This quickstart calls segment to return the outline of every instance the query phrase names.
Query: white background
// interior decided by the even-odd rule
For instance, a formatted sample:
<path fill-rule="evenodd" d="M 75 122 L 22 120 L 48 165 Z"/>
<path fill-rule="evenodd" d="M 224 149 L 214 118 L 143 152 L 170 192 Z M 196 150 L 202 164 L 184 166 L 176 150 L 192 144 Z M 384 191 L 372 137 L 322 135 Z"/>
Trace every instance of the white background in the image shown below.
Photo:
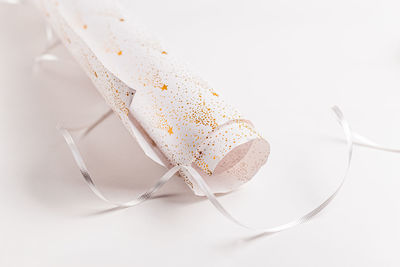
<path fill-rule="evenodd" d="M 44 22 L 35 9 L 29 6 L 0 5 L 0 266 L 301 266 L 399 266 L 400 222 L 400 155 L 356 146 L 349 177 L 343 189 L 330 206 L 311 222 L 272 236 L 257 237 L 257 233 L 241 229 L 220 216 L 207 200 L 195 196 L 177 176 L 159 192 L 156 198 L 133 208 L 117 210 L 97 199 L 84 183 L 67 147 L 55 126 L 60 122 L 68 126 L 87 125 L 107 109 L 91 83 L 61 46 L 54 52 L 62 57 L 62 62 L 47 62 L 32 73 L 33 58 L 41 52 L 45 43 Z M 346 153 L 342 132 L 329 108 L 335 104 L 340 106 L 354 130 L 388 146 L 400 147 L 400 90 L 400 2 L 385 0 L 350 0 L 204 1 L 173 0 L 167 1 L 125 1 L 134 18 L 162 39 L 169 52 L 187 62 L 213 85 L 221 95 L 238 105 L 271 144 L 270 159 L 253 180 L 236 192 L 220 197 L 224 205 L 245 222 L 257 226 L 273 226 L 301 215 L 318 204 L 336 188 L 345 169 Z M 79 144 L 96 180 L 107 195 L 118 200 L 125 200 L 149 186 L 166 170 L 147 159 L 116 118 L 111 117 Z"/>

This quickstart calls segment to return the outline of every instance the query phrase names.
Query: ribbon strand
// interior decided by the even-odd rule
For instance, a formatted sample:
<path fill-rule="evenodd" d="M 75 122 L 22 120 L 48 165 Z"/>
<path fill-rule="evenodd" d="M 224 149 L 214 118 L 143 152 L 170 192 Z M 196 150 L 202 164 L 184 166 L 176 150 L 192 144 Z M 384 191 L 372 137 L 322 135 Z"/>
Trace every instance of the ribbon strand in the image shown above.
<path fill-rule="evenodd" d="M 306 222 L 310 220 L 324 209 L 335 198 L 342 187 L 348 175 L 351 163 L 353 148 L 353 144 L 362 145 L 377 149 L 393 152 L 400 152 L 400 150 L 388 148 L 380 145 L 352 131 L 348 123 L 345 119 L 340 109 L 336 105 L 332 109 L 341 125 L 345 135 L 347 146 L 347 161 L 345 171 L 340 183 L 331 195 L 315 208 L 304 215 L 287 223 L 275 227 L 267 228 L 256 228 L 248 226 L 242 223 L 229 213 L 222 205 L 199 173 L 192 166 L 175 166 L 168 170 L 158 181 L 154 186 L 134 199 L 124 203 L 118 203 L 110 200 L 104 196 L 96 186 L 87 168 L 75 142 L 70 133 L 66 128 L 58 127 L 70 149 L 84 179 L 90 188 L 98 197 L 106 202 L 119 207 L 131 207 L 151 198 L 152 195 L 166 183 L 180 170 L 186 170 L 192 177 L 204 193 L 208 199 L 221 214 L 226 218 L 236 224 L 247 229 L 256 231 L 265 234 L 271 234 L 280 232 L 291 228 Z M 99 122 L 103 119 L 109 115 L 103 115 Z"/>
<path fill-rule="evenodd" d="M 172 178 L 174 174 L 180 170 L 180 166 L 176 166 L 168 170 L 157 182 L 154 186 L 134 199 L 130 201 L 122 203 L 115 202 L 111 200 L 104 196 L 102 192 L 97 188 L 93 180 L 79 151 L 75 142 L 70 133 L 67 129 L 59 127 L 59 129 L 69 147 L 76 162 L 79 168 L 81 173 L 89 187 L 98 197 L 106 202 L 118 207 L 131 207 L 139 204 L 144 201 L 149 199 L 153 194 Z"/>
<path fill-rule="evenodd" d="M 328 198 L 315 208 L 311 210 L 311 211 L 300 217 L 287 223 L 275 227 L 265 228 L 255 228 L 244 224 L 238 220 L 226 210 L 218 200 L 199 173 L 193 168 L 185 165 L 185 167 L 196 182 L 206 195 L 209 200 L 222 215 L 229 220 L 238 225 L 244 228 L 262 233 L 263 234 L 272 234 L 280 232 L 289 229 L 306 222 L 310 220 L 324 209 L 336 196 L 342 187 L 345 181 L 349 171 L 351 163 L 353 145 L 352 138 L 352 133 L 349 125 L 339 108 L 335 106 L 332 108 L 336 115 L 344 131 L 346 137 L 347 145 L 347 152 L 348 156 L 346 169 L 341 181 L 337 188 Z"/>

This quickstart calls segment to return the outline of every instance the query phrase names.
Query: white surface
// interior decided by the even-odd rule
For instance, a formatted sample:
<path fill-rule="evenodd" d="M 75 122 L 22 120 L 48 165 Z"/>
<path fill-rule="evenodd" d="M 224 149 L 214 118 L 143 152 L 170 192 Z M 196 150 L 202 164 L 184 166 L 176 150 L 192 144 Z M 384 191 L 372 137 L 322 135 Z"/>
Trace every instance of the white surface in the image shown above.
<path fill-rule="evenodd" d="M 32 8 L 0 5 L 0 190 L 0 266 L 332 266 L 399 266 L 398 247 L 400 239 L 399 155 L 356 147 L 349 179 L 335 201 L 314 221 L 270 237 L 253 238 L 256 234 L 236 227 L 219 215 L 206 200 L 194 196 L 178 177 L 160 191 L 160 197 L 130 209 L 114 210 L 96 198 L 85 185 L 62 138 L 54 127 L 58 121 L 68 125 L 86 125 L 107 109 L 89 81 L 61 46 L 56 52 L 64 58 L 63 62 L 46 63 L 32 75 L 32 58 L 41 52 L 45 39 L 42 19 Z M 236 192 L 220 197 L 224 204 L 244 221 L 260 226 L 270 226 L 290 220 L 315 206 L 335 188 L 344 169 L 345 149 L 340 129 L 328 107 L 338 104 L 355 130 L 384 144 L 400 147 L 399 105 L 400 65 L 399 1 L 145 1 L 126 1 L 140 22 L 163 39 L 169 50 L 188 62 L 224 95 L 241 108 L 271 143 L 271 158 L 253 181 Z M 120 140 L 130 136 L 114 116 L 108 120 L 81 143 L 82 150 L 99 184 L 111 197 L 128 199 L 131 193 L 140 192 L 166 170 L 145 158 L 133 141 L 131 147 L 121 147 Z M 239 58 L 234 61 L 230 58 L 233 53 Z"/>

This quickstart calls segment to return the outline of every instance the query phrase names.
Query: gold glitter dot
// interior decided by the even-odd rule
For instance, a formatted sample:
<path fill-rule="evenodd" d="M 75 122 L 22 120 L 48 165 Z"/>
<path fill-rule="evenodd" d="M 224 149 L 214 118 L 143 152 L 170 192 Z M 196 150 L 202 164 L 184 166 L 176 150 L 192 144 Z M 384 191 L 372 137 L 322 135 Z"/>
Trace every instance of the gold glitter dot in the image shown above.
<path fill-rule="evenodd" d="M 161 88 L 162 91 L 169 89 L 168 88 L 166 84 L 163 84 L 163 86 Z"/>
<path fill-rule="evenodd" d="M 119 56 L 122 55 L 122 51 L 120 51 L 122 50 L 118 51 L 118 53 L 117 53 Z"/>
<path fill-rule="evenodd" d="M 124 18 L 120 18 L 121 23 L 122 22 L 126 20 Z"/>
<path fill-rule="evenodd" d="M 166 55 L 168 53 L 166 51 L 162 51 L 162 54 Z"/>
<path fill-rule="evenodd" d="M 168 128 L 168 132 L 171 136 L 173 133 L 172 127 L 170 127 Z"/>
<path fill-rule="evenodd" d="M 84 26 L 83 24 L 83 29 L 87 29 L 88 26 L 85 24 Z"/>

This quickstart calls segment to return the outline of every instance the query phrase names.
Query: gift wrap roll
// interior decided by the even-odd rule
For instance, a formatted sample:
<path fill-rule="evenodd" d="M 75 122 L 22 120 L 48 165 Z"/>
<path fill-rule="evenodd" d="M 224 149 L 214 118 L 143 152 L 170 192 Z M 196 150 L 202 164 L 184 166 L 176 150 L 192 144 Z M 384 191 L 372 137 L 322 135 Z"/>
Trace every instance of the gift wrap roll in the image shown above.
<path fill-rule="evenodd" d="M 214 193 L 223 193 L 231 191 L 251 179 L 266 161 L 270 151 L 268 142 L 259 135 L 248 120 L 242 117 L 236 109 L 223 100 L 217 91 L 202 79 L 192 73 L 169 54 L 156 39 L 146 33 L 137 26 L 116 0 L 39 0 L 39 4 L 53 29 L 74 57 L 78 61 L 108 104 L 119 116 L 126 127 L 139 143 L 147 155 L 157 162 L 168 167 L 179 165 L 192 166 L 198 171 Z M 181 170 L 182 177 L 197 195 L 204 195 L 198 186 L 186 172 Z"/>

